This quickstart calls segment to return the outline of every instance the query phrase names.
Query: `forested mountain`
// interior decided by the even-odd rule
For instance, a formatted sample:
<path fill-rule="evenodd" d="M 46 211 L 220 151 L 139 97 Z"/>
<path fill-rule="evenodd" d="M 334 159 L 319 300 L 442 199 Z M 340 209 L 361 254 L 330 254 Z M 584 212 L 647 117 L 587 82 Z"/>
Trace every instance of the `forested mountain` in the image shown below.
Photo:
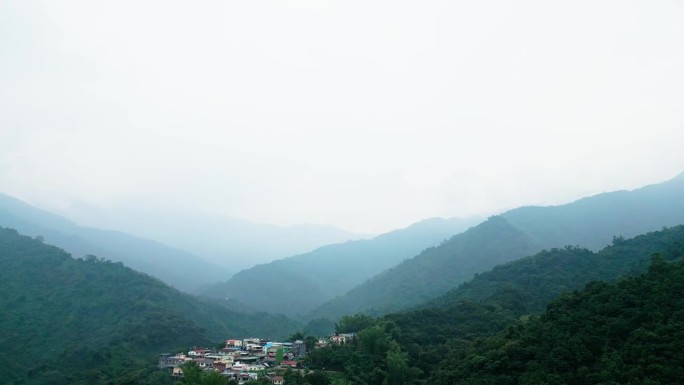
<path fill-rule="evenodd" d="M 499 384 L 503 385 L 532 384 L 678 384 L 684 377 L 684 297 L 684 262 L 669 264 L 656 257 L 646 274 L 636 278 L 627 279 L 613 285 L 595 281 L 584 290 L 566 295 L 550 304 L 543 315 L 512 326 L 499 335 L 481 340 L 461 343 L 450 352 L 447 359 L 433 375 L 430 384 Z"/>
<path fill-rule="evenodd" d="M 684 226 L 681 225 L 637 236 L 631 239 L 615 238 L 612 244 L 596 253 L 584 248 L 570 246 L 543 251 L 535 255 L 497 266 L 489 271 L 477 275 L 472 279 L 442 296 L 423 305 L 420 307 L 446 307 L 456 305 L 462 301 L 467 300 L 514 309 L 518 314 L 543 311 L 549 301 L 566 291 L 579 289 L 591 281 L 613 281 L 621 277 L 641 274 L 646 270 L 652 253 L 658 253 L 668 260 L 673 259 L 684 253 Z"/>
<path fill-rule="evenodd" d="M 663 183 L 646 186 L 632 191 L 619 191 L 601 194 L 589 197 L 564 205 L 544 207 L 521 207 L 502 214 L 511 224 L 526 233 L 545 248 L 561 247 L 567 245 L 579 245 L 594 250 L 599 250 L 610 243 L 613 236 L 632 237 L 639 234 L 660 229 L 664 226 L 674 226 L 684 223 L 684 185 L 684 172 L 676 177 Z"/>
<path fill-rule="evenodd" d="M 591 281 L 598 280 L 612 282 L 624 277 L 638 275 L 646 271 L 652 255 L 656 253 L 666 260 L 675 261 L 684 257 L 684 225 L 646 234 L 627 240 L 617 238 L 614 243 L 597 253 L 578 247 L 572 247 L 543 251 L 533 256 L 520 259 L 494 268 L 477 276 L 441 297 L 412 311 L 387 315 L 384 319 L 391 322 L 398 327 L 397 339 L 426 373 L 432 371 L 440 360 L 437 356 L 450 346 L 449 339 L 470 339 L 489 335 L 523 316 L 544 311 L 549 302 L 566 292 L 582 288 Z"/>
<path fill-rule="evenodd" d="M 496 264 L 505 262 L 538 252 L 545 248 L 557 248 L 569 245 L 582 245 L 593 250 L 598 250 L 610 243 L 614 236 L 628 237 L 669 226 L 673 226 L 684 223 L 684 173 L 671 180 L 631 191 L 621 191 L 602 194 L 582 199 L 565 205 L 545 207 L 524 207 L 506 212 L 496 220 L 507 225 L 500 227 L 509 234 L 516 232 L 526 243 L 523 253 L 516 253 L 497 246 L 510 247 L 505 243 L 500 243 L 494 228 L 470 241 L 470 250 L 451 246 L 452 242 L 462 242 L 461 236 L 471 237 L 481 230 L 472 229 L 470 234 L 465 233 L 377 275 L 343 295 L 332 300 L 313 310 L 310 317 L 336 318 L 342 315 L 362 312 L 381 314 L 406 308 L 434 298 Z M 500 255 L 496 260 L 480 262 L 483 250 Z"/>
<path fill-rule="evenodd" d="M 609 305 L 604 294 L 587 300 L 593 309 L 584 309 L 575 316 L 568 314 L 574 325 L 558 338 L 551 334 L 554 350 L 544 352 L 544 333 L 536 333 L 535 339 L 509 340 L 502 341 L 497 337 L 489 338 L 511 326 L 508 330 L 518 331 L 537 321 L 534 315 L 543 312 L 551 301 L 560 296 L 562 301 L 579 295 L 569 293 L 596 279 L 611 281 L 627 276 L 636 276 L 646 271 L 653 255 L 658 255 L 650 270 L 664 271 L 665 261 L 681 261 L 684 256 L 684 225 L 624 240 L 619 238 L 610 246 L 597 253 L 577 247 L 550 250 L 500 266 L 482 274 L 436 301 L 431 302 L 433 306 L 407 312 L 387 315 L 375 320 L 367 316 L 342 317 L 337 326 L 345 331 L 361 331 L 359 345 L 318 350 L 308 359 L 312 367 L 329 367 L 345 372 L 347 376 L 359 376 L 358 363 L 374 362 L 381 371 L 369 370 L 364 379 L 369 384 L 379 383 L 390 374 L 390 367 L 399 365 L 403 371 L 430 383 L 448 384 L 459 383 L 500 383 L 523 384 L 520 362 L 529 360 L 531 351 L 536 353 L 535 360 L 542 361 L 555 356 L 552 366 L 558 368 L 578 367 L 574 359 L 585 355 L 571 331 L 596 329 L 596 334 L 581 342 L 603 341 L 611 343 L 632 333 L 644 337 L 638 328 L 638 323 L 649 317 L 662 325 L 651 324 L 648 328 L 660 330 L 660 338 L 674 329 L 667 321 L 680 318 L 683 294 L 681 271 L 677 273 L 678 281 L 656 277 L 652 282 L 660 281 L 662 290 L 655 302 L 660 303 L 669 296 L 679 309 L 651 307 L 645 297 L 638 305 L 620 300 Z M 654 357 L 644 357 L 654 371 L 662 363 L 671 374 L 673 361 L 666 361 L 672 352 L 663 351 L 658 339 L 641 339 L 640 352 L 656 352 Z M 640 368 L 633 358 L 605 355 L 600 360 L 617 359 L 609 365 L 624 364 L 621 369 L 631 371 L 644 383 L 638 372 Z M 363 346 L 370 337 L 379 342 L 380 354 L 371 352 Z M 582 319 L 597 310 L 605 312 L 587 327 Z M 532 383 L 596 383 L 547 378 Z M 553 312 L 555 317 L 564 318 L 565 306 Z M 540 368 L 533 362 L 524 369 L 533 372 Z M 609 287 L 604 283 L 593 282 L 588 287 Z M 604 362 L 598 362 L 586 371 L 595 371 Z M 608 328 L 601 324 L 602 320 L 612 323 Z M 644 297 L 655 292 L 646 288 Z M 681 371 L 681 359 L 674 368 Z M 507 376 L 508 372 L 518 380 L 513 381 Z M 570 308 L 577 302 L 569 299 Z M 631 321 L 622 324 L 620 318 Z M 528 348 L 528 344 L 543 346 Z M 629 349 L 623 349 L 620 355 L 627 353 Z M 608 331 L 614 335 L 600 335 Z M 605 318 L 606 313 L 610 313 L 611 319 Z M 615 383 L 630 383 L 626 380 Z M 622 358 L 632 359 L 629 363 Z"/>
<path fill-rule="evenodd" d="M 379 315 L 417 305 L 443 294 L 458 283 L 471 278 L 474 274 L 501 264 L 533 253 L 541 248 L 525 234 L 512 226 L 503 217 L 491 217 L 485 222 L 451 238 L 438 246 L 427 249 L 417 256 L 404 261 L 397 266 L 385 271 L 353 289 L 343 296 L 333 299 L 310 313 L 309 318 L 327 318 L 335 319 L 346 314 L 353 314 L 361 311 Z"/>
<path fill-rule="evenodd" d="M 212 264 L 186 251 L 175 249 L 154 241 L 133 236 L 120 232 L 103 230 L 81 226 L 60 216 L 32 207 L 19 200 L 0 193 L 0 225 L 16 229 L 23 234 L 42 237 L 46 242 L 62 248 L 76 257 L 81 257 L 91 254 L 114 261 L 124 262 L 127 266 L 154 276 L 182 290 L 190 291 L 206 284 L 224 280 L 232 274 L 225 269 Z"/>
<path fill-rule="evenodd" d="M 229 337 L 246 337 L 255 335 L 273 338 L 282 338 L 301 326 L 284 317 L 265 314 L 242 314 L 180 292 L 151 277 L 115 263 L 92 256 L 76 260 L 59 248 L 44 244 L 41 240 L 20 235 L 15 230 L 0 228 L 0 338 L 1 379 L 3 383 L 50 384 L 87 384 L 110 383 L 131 384 L 144 383 L 146 365 L 154 364 L 155 356 L 164 351 L 221 341 Z"/>
<path fill-rule="evenodd" d="M 202 292 L 206 296 L 223 299 L 227 297 L 244 303 L 253 308 L 292 316 L 305 314 L 313 308 L 334 297 L 343 293 L 377 273 L 415 255 L 426 248 L 436 244 L 453 235 L 462 231 L 472 224 L 474 220 L 433 218 L 416 223 L 406 228 L 381 235 L 369 240 L 360 240 L 321 247 L 311 252 L 256 266 L 238 273 L 225 283 L 212 286 Z"/>

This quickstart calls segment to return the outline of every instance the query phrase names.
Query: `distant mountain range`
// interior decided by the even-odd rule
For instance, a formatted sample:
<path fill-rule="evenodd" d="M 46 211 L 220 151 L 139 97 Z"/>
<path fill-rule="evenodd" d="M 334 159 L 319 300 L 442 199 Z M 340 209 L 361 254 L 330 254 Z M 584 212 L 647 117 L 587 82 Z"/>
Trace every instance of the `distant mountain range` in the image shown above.
<path fill-rule="evenodd" d="M 447 241 L 371 278 L 343 295 L 333 299 L 313 310 L 307 318 L 324 318 L 335 319 L 343 315 L 364 312 L 378 315 L 412 307 L 441 295 L 480 272 L 485 271 L 499 264 L 538 252 L 545 248 L 561 247 L 567 245 L 581 245 L 597 250 L 610 243 L 614 237 L 628 237 L 669 226 L 684 224 L 684 173 L 671 180 L 631 191 L 620 191 L 601 194 L 563 205 L 546 207 L 524 207 L 512 210 L 490 219 L 482 224 L 452 238 Z"/>
<path fill-rule="evenodd" d="M 164 209 L 153 207 L 122 207 L 114 209 L 102 209 L 76 204 L 65 212 L 68 217 L 77 219 L 81 223 L 100 228 L 120 229 L 128 233 L 159 241 L 171 246 L 191 252 L 216 265 L 234 272 L 278 259 L 308 252 L 324 245 L 340 243 L 352 240 L 369 238 L 369 235 L 352 233 L 330 225 L 312 224 L 300 224 L 285 226 L 258 223 L 214 213 L 203 213 L 192 210 Z"/>
<path fill-rule="evenodd" d="M 415 255 L 424 249 L 438 243 L 473 224 L 477 220 L 453 218 L 449 219 L 433 218 L 416 223 L 406 228 L 387 233 L 368 240 L 360 240 L 325 246 L 308 253 L 294 256 L 260 265 L 241 271 L 224 283 L 210 286 L 200 293 L 206 296 L 216 298 L 229 298 L 244 303 L 246 307 L 292 316 L 303 315 L 327 300 L 343 293 L 377 273 L 393 266 L 405 259 Z"/>
<path fill-rule="evenodd" d="M 611 242 L 613 236 L 631 237 L 647 232 L 684 223 L 684 172 L 676 177 L 665 182 L 651 185 L 630 191 L 619 191 L 600 194 L 578 200 L 568 204 L 545 207 L 526 206 L 509 211 L 501 215 L 513 225 L 527 234 L 536 242 L 546 248 L 559 247 L 567 245 L 579 245 L 595 251 L 599 250 Z"/>
<path fill-rule="evenodd" d="M 48 243 L 61 247 L 76 257 L 82 257 L 90 254 L 117 262 L 122 262 L 130 267 L 158 278 L 171 285 L 182 290 L 189 291 L 212 282 L 223 281 L 235 272 L 208 262 L 194 254 L 167 246 L 158 242 L 115 231 L 110 231 L 81 226 L 60 216 L 33 207 L 19 200 L 0 193 L 0 226 L 13 228 L 24 234 L 36 237 L 40 236 Z"/>
<path fill-rule="evenodd" d="M 512 226 L 503 217 L 497 216 L 489 219 L 481 224 L 451 238 L 438 246 L 429 248 L 418 255 L 403 262 L 375 276 L 341 296 L 335 298 L 315 309 L 308 315 L 308 319 L 323 318 L 336 319 L 344 315 L 362 312 L 378 315 L 394 312 L 425 302 L 447 291 L 458 283 L 469 279 L 476 273 L 506 262 L 532 254 L 542 247 L 532 240 L 528 235 Z"/>
<path fill-rule="evenodd" d="M 314 251 L 246 269 L 231 279 L 204 292 L 213 298 L 199 299 L 168 286 L 154 278 L 103 258 L 140 264 L 150 274 L 178 280 L 183 284 L 206 283 L 210 269 L 219 269 L 193 255 L 129 235 L 79 226 L 61 217 L 31 207 L 11 197 L 0 195 L 0 225 L 16 229 L 0 228 L 0 360 L 6 363 L 0 370 L 0 379 L 11 384 L 153 383 L 160 371 L 145 369 L 157 353 L 198 344 L 209 344 L 229 337 L 254 336 L 281 338 L 305 326 L 284 316 L 231 310 L 228 305 L 300 316 L 304 320 L 332 319 L 359 312 L 377 315 L 400 311 L 380 319 L 386 328 L 373 331 L 391 334 L 409 359 L 431 379 L 444 384 L 474 368 L 481 368 L 476 358 L 462 353 L 476 347 L 494 358 L 502 349 L 487 350 L 485 345 L 468 345 L 473 338 L 486 337 L 514 325 L 494 341 L 504 342 L 532 324 L 556 317 L 560 320 L 567 309 L 582 326 L 585 314 L 609 311 L 594 318 L 598 327 L 604 316 L 613 317 L 606 344 L 615 342 L 614 327 L 622 327 L 623 312 L 637 328 L 645 318 L 659 315 L 645 307 L 635 314 L 629 293 L 619 307 L 607 308 L 600 302 L 619 292 L 604 283 L 590 285 L 587 291 L 564 296 L 551 304 L 557 309 L 535 318 L 552 300 L 593 280 L 613 281 L 621 277 L 638 275 L 648 267 L 651 252 L 661 254 L 652 260 L 647 285 L 635 286 L 643 277 L 622 282 L 616 288 L 634 285 L 634 294 L 643 295 L 648 306 L 648 290 L 656 289 L 662 305 L 681 302 L 676 295 L 682 267 L 664 266 L 665 260 L 679 260 L 684 253 L 684 206 L 684 174 L 669 181 L 628 192 L 606 193 L 554 207 L 523 207 L 490 218 L 471 228 L 472 221 L 432 219 L 375 238 L 325 246 Z M 77 250 L 76 259 L 48 243 L 54 240 Z M 591 313 L 571 311 L 580 298 L 591 308 Z M 658 340 L 666 342 L 671 329 L 659 328 Z M 674 312 L 671 318 L 679 323 L 667 326 L 675 331 L 681 325 Z M 371 332 L 358 334 L 365 341 L 374 336 Z M 514 345 L 509 358 L 521 358 Z M 473 365 L 463 369 L 463 356 Z M 624 357 L 632 357 L 627 343 Z M 599 328 L 584 329 L 588 336 Z M 547 352 L 537 357 L 546 360 Z"/>

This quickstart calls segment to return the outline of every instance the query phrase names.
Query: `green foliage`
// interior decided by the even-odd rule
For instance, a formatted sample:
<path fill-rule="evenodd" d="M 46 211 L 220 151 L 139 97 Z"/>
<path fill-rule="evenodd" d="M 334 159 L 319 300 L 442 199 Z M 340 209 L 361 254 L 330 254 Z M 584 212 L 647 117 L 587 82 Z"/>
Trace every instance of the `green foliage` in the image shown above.
<path fill-rule="evenodd" d="M 310 352 L 304 361 L 306 367 L 322 370 L 330 370 L 343 373 L 343 381 L 334 381 L 341 383 L 379 385 L 410 384 L 419 377 L 421 371 L 410 366 L 408 355 L 394 339 L 395 325 L 387 322 L 375 321 L 372 325 L 359 332 L 354 340 L 342 345 L 333 345 Z"/>
<path fill-rule="evenodd" d="M 651 253 L 660 253 L 668 260 L 676 259 L 684 248 L 684 225 L 638 236 L 632 239 L 616 238 L 613 244 L 596 253 L 583 248 L 567 246 L 565 248 L 543 251 L 535 255 L 501 265 L 487 272 L 480 274 L 441 297 L 423 306 L 430 307 L 442 307 L 455 305 L 466 299 L 510 310 L 517 314 L 543 311 L 548 303 L 563 292 L 581 288 L 589 282 L 595 280 L 614 281 L 623 276 L 636 275 L 646 271 Z"/>
<path fill-rule="evenodd" d="M 202 384 L 202 371 L 199 367 L 195 362 L 188 362 L 182 366 L 183 377 L 179 383 L 181 385 L 198 385 Z"/>
<path fill-rule="evenodd" d="M 318 318 L 309 321 L 305 327 L 305 330 L 307 334 L 319 337 L 323 337 L 332 335 L 334 333 L 335 323 L 327 318 Z"/>
<path fill-rule="evenodd" d="M 246 382 L 245 383 L 245 384 L 250 385 L 270 385 L 273 383 L 267 378 L 260 378 L 255 380 L 253 379 Z"/>
<path fill-rule="evenodd" d="M 4 383 L 47 384 L 70 384 L 143 383 L 156 369 L 149 367 L 160 353 L 200 344 L 209 346 L 211 340 L 257 335 L 282 337 L 296 328 L 296 324 L 282 317 L 241 314 L 182 293 L 150 277 L 127 268 L 120 263 L 114 263 L 95 257 L 76 259 L 59 249 L 22 235 L 13 230 L 0 228 L 0 350 L 4 364 L 0 369 L 0 377 Z"/>
<path fill-rule="evenodd" d="M 21 201 L 0 193 L 0 226 L 13 228 L 25 235 L 35 236 L 39 240 L 62 248 L 77 257 L 92 254 L 104 259 L 122 262 L 138 271 L 144 272 L 180 289 L 188 291 L 193 290 L 203 283 L 220 281 L 231 274 L 226 269 L 211 264 L 191 253 L 164 245 L 157 242 L 114 231 L 109 231 L 80 226 L 60 216 L 32 207 Z"/>
<path fill-rule="evenodd" d="M 233 380 L 229 380 L 224 376 L 214 371 L 202 371 L 193 361 L 182 365 L 183 374 L 183 378 L 179 381 L 178 385 L 232 385 L 237 383 Z"/>
<path fill-rule="evenodd" d="M 444 352 L 461 343 L 494 334 L 520 319 L 527 319 L 527 314 L 543 312 L 549 302 L 563 293 L 581 288 L 592 280 L 615 281 L 621 277 L 639 274 L 646 270 L 652 253 L 658 252 L 668 260 L 675 260 L 684 253 L 684 225 L 646 234 L 627 240 L 621 240 L 598 253 L 576 247 L 568 247 L 541 252 L 536 255 L 501 265 L 476 277 L 422 308 L 409 312 L 389 315 L 384 318 L 397 326 L 395 333 L 396 339 L 409 354 L 415 365 L 427 373 L 436 369 Z"/>
<path fill-rule="evenodd" d="M 684 173 L 673 180 L 632 191 L 619 191 L 590 197 L 565 205 L 545 207 L 524 207 L 506 212 L 446 241 L 441 245 L 428 249 L 421 254 L 375 276 L 341 296 L 329 301 L 310 312 L 309 318 L 324 317 L 334 319 L 346 314 L 365 313 L 377 316 L 410 308 L 442 295 L 459 284 L 472 278 L 475 273 L 481 272 L 503 263 L 547 249 L 558 248 L 567 245 L 581 245 L 592 250 L 598 250 L 608 245 L 614 236 L 631 237 L 666 226 L 675 226 L 684 223 Z"/>
<path fill-rule="evenodd" d="M 313 371 L 305 376 L 304 379 L 305 383 L 311 385 L 329 385 L 330 383 L 330 379 L 324 372 L 320 371 Z"/>
<path fill-rule="evenodd" d="M 237 273 L 226 282 L 208 287 L 202 294 L 211 297 L 222 299 L 226 297 L 237 298 L 252 307 L 274 313 L 279 313 L 291 316 L 303 316 L 322 303 L 344 293 L 376 274 L 391 267 L 454 234 L 462 231 L 472 223 L 468 220 L 435 218 L 420 222 L 407 228 L 381 235 L 369 240 L 359 240 L 325 246 L 307 253 L 255 266 Z M 317 335 L 329 335 L 331 332 L 321 333 L 316 329 L 310 332 Z M 268 282 L 268 285 L 254 285 L 253 282 Z M 339 318 L 326 316 L 307 318 Z M 278 290 L 271 289 L 278 286 Z"/>
<path fill-rule="evenodd" d="M 311 351 L 315 348 L 317 341 L 318 343 L 318 338 L 317 338 L 313 336 L 306 336 L 304 340 L 306 347 L 307 351 Z"/>
<path fill-rule="evenodd" d="M 289 336 L 287 340 L 290 341 L 303 340 L 305 335 L 304 334 L 303 332 L 297 332 Z"/>
<path fill-rule="evenodd" d="M 684 310 L 684 261 L 669 265 L 661 257 L 655 256 L 647 273 L 640 277 L 627 279 L 613 285 L 599 282 L 589 284 L 583 291 L 565 295 L 551 304 L 543 315 L 526 323 L 511 326 L 499 335 L 471 342 L 453 351 L 442 367 L 434 373 L 430 382 L 436 384 L 479 384 L 483 383 L 514 384 L 552 383 L 567 384 L 678 384 L 684 376 Z"/>
<path fill-rule="evenodd" d="M 355 333 L 368 327 L 375 324 L 375 319 L 367 315 L 363 314 L 358 314 L 350 316 L 345 316 L 341 317 L 335 325 L 335 334 L 344 333 Z"/>
<path fill-rule="evenodd" d="M 283 378 L 286 385 L 329 385 L 331 381 L 330 377 L 326 373 L 322 371 L 315 370 L 305 375 L 304 375 L 299 371 L 294 371 L 291 369 L 289 367 L 283 375 Z"/>
<path fill-rule="evenodd" d="M 341 296 L 334 299 L 320 306 L 309 315 L 312 318 L 323 317 L 338 318 L 346 314 L 363 313 L 374 315 L 381 315 L 415 306 L 443 294 L 460 283 L 471 278 L 476 273 L 485 271 L 501 263 L 507 262 L 539 251 L 541 247 L 531 240 L 529 236 L 512 226 L 502 217 L 492 217 L 481 224 L 453 237 L 436 247 L 428 248 L 416 257 L 405 260 L 398 265 L 372 278 Z"/>
<path fill-rule="evenodd" d="M 359 371 L 361 366 L 352 364 L 365 355 L 376 356 L 392 350 L 387 347 L 396 342 L 407 355 L 412 368 L 418 368 L 426 374 L 440 372 L 444 377 L 444 383 L 456 381 L 453 372 L 446 370 L 442 362 L 447 353 L 451 357 L 467 357 L 474 342 L 493 335 L 512 326 L 523 326 L 536 320 L 531 314 L 543 312 L 553 299 L 596 280 L 614 281 L 624 276 L 634 276 L 647 270 L 651 253 L 659 253 L 664 260 L 678 260 L 684 253 L 684 225 L 650 233 L 627 240 L 619 239 L 612 245 L 597 253 L 577 247 L 568 247 L 541 252 L 536 255 L 505 264 L 483 273 L 427 306 L 408 312 L 388 315 L 379 320 L 369 322 L 371 326 L 359 332 L 359 338 L 352 346 L 332 347 L 324 351 L 317 350 L 311 354 L 312 367 L 323 367 L 346 372 L 353 376 L 348 367 Z M 389 362 L 390 357 L 386 355 L 386 370 L 387 375 L 391 374 Z M 379 334 L 378 325 L 382 325 L 390 334 Z M 553 383 L 553 378 L 535 378 L 528 381 L 538 380 Z M 345 317 L 351 321 L 355 317 Z"/>

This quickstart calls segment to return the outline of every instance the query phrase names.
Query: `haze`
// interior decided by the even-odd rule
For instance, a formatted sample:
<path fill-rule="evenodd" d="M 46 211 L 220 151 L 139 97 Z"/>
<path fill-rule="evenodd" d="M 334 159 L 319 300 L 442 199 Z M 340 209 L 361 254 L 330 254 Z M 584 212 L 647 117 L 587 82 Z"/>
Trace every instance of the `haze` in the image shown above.
<path fill-rule="evenodd" d="M 94 2 L 90 1 L 7 1 L 0 3 L 0 191 L 91 225 L 121 227 L 135 222 L 141 213 L 194 212 L 282 225 L 305 223 L 331 224 L 356 233 L 381 233 L 429 217 L 486 215 L 525 204 L 558 204 L 598 192 L 633 188 L 666 180 L 684 170 L 684 49 L 684 3 L 676 1 L 475 2 L 315 1 Z"/>

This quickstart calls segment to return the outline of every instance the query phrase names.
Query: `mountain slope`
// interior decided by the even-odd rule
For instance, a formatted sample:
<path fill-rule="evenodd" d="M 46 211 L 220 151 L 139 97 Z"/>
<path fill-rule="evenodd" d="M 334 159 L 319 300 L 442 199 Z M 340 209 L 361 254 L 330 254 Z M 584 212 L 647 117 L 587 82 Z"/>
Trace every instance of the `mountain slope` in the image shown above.
<path fill-rule="evenodd" d="M 383 318 L 395 325 L 399 331 L 396 338 L 409 352 L 417 364 L 426 373 L 434 370 L 439 361 L 433 358 L 453 339 L 470 339 L 487 336 L 502 330 L 506 325 L 515 322 L 522 316 L 543 312 L 551 301 L 566 293 L 580 289 L 592 281 L 602 281 L 613 282 L 626 277 L 639 275 L 646 271 L 653 255 L 657 254 L 667 261 L 676 261 L 684 257 L 684 225 L 645 234 L 627 240 L 617 239 L 613 244 L 596 253 L 584 248 L 570 247 L 549 250 L 501 265 L 479 275 L 442 296 L 411 311 L 387 315 Z"/>
<path fill-rule="evenodd" d="M 550 304 L 542 316 L 510 328 L 497 336 L 460 346 L 450 352 L 448 359 L 428 383 L 439 384 L 481 384 L 486 383 L 508 385 L 534 383 L 581 384 L 678 384 L 684 374 L 684 355 L 681 348 L 684 343 L 684 262 L 669 264 L 655 257 L 648 271 L 642 276 L 621 281 L 614 285 L 594 281 L 582 291 L 566 295 Z"/>
<path fill-rule="evenodd" d="M 615 239 L 613 244 L 596 253 L 584 248 L 574 247 L 546 250 L 535 255 L 500 265 L 486 272 L 477 275 L 471 280 L 450 291 L 442 296 L 421 306 L 424 307 L 451 307 L 468 300 L 490 305 L 505 307 L 519 314 L 523 314 L 543 311 L 550 301 L 564 292 L 579 289 L 592 281 L 614 281 L 622 277 L 638 275 L 644 272 L 649 264 L 651 255 L 657 253 L 667 260 L 672 260 L 684 254 L 684 226 L 681 225 L 641 235 L 628 240 Z"/>
<path fill-rule="evenodd" d="M 674 226 L 684 223 L 684 202 L 681 198 L 684 194 L 684 172 L 673 179 L 657 184 L 647 186 L 631 191 L 620 191 L 605 193 L 581 199 L 565 205 L 542 207 L 521 207 L 502 214 L 512 225 L 528 234 L 545 248 L 561 247 L 567 245 L 580 245 L 596 251 L 610 243 L 613 236 L 631 237 L 665 227 Z"/>
<path fill-rule="evenodd" d="M 153 360 L 160 352 L 223 340 L 228 337 L 245 337 L 255 335 L 273 338 L 283 337 L 300 326 L 291 320 L 262 313 L 252 315 L 242 314 L 182 293 L 153 278 L 124 267 L 122 263 L 113 263 L 94 257 L 75 259 L 60 249 L 44 244 L 39 240 L 19 235 L 15 230 L 0 228 L 0 331 L 0 353 L 4 363 L 0 370 L 4 383 L 26 380 L 31 384 L 77 384 L 104 383 L 112 376 L 123 376 Z"/>
<path fill-rule="evenodd" d="M 7 195 L 0 194 L 0 226 L 15 228 L 23 234 L 43 237 L 47 243 L 56 245 L 79 257 L 91 254 L 114 261 L 120 261 L 133 268 L 154 276 L 180 289 L 189 291 L 207 283 L 225 280 L 231 273 L 187 252 L 169 247 L 160 243 L 119 232 L 96 229 L 80 226 L 64 218 L 42 210 L 37 209 Z"/>
<path fill-rule="evenodd" d="M 436 247 L 429 248 L 417 256 L 407 260 L 395 267 L 385 271 L 351 290 L 343 296 L 331 300 L 318 308 L 309 315 L 310 318 L 328 317 L 333 318 L 362 311 L 374 314 L 383 314 L 419 304 L 444 293 L 455 285 L 472 277 L 475 273 L 486 270 L 498 264 L 510 261 L 532 253 L 540 248 L 527 235 L 511 226 L 506 220 L 500 217 L 492 217 L 481 224 L 453 237 Z"/>
<path fill-rule="evenodd" d="M 567 296 L 571 290 L 577 289 L 598 278 L 613 281 L 626 276 L 636 276 L 646 271 L 654 253 L 663 261 L 681 261 L 684 256 L 684 225 L 646 234 L 627 240 L 617 238 L 614 244 L 596 253 L 577 247 L 555 249 L 507 263 L 479 275 L 436 301 L 431 302 L 431 306 L 401 313 L 389 314 L 374 320 L 365 316 L 344 317 L 338 324 L 347 331 L 357 331 L 360 341 L 384 329 L 385 338 L 393 340 L 407 355 L 404 362 L 428 376 L 436 372 L 441 373 L 437 378 L 444 383 L 461 383 L 451 370 L 442 371 L 454 362 L 443 362 L 445 356 L 452 355 L 456 362 L 480 355 L 464 349 L 471 345 L 480 346 L 482 339 L 496 334 L 507 328 L 514 330 L 536 314 L 544 311 L 549 303 L 560 296 Z M 358 359 L 352 349 L 332 347 L 320 350 L 310 357 L 309 362 L 314 368 L 335 367 L 350 377 L 356 376 Z M 495 360 L 478 358 L 472 362 L 480 367 L 499 367 Z M 385 356 L 367 357 L 360 361 L 377 360 L 382 363 Z M 574 383 L 558 381 L 533 381 L 530 383 Z M 481 377 L 477 383 L 507 383 L 499 381 L 484 381 Z M 509 370 L 502 366 L 497 372 L 505 375 Z M 435 379 L 424 378 L 426 383 L 433 383 Z M 524 349 L 527 343 L 516 346 Z M 682 297 L 673 292 L 674 297 Z"/>
<path fill-rule="evenodd" d="M 370 240 L 360 240 L 321 247 L 311 252 L 256 266 L 238 273 L 227 282 L 209 287 L 201 293 L 210 297 L 235 299 L 257 309 L 289 315 L 305 314 L 314 307 L 335 296 L 343 293 L 377 273 L 406 259 L 464 229 L 471 224 L 473 220 L 434 218 L 422 221 L 406 228 L 378 236 Z"/>
<path fill-rule="evenodd" d="M 499 263 L 534 254 L 545 248 L 555 248 L 567 245 L 586 245 L 595 250 L 609 244 L 614 236 L 631 236 L 684 223 L 684 173 L 671 180 L 631 191 L 621 191 L 597 195 L 564 205 L 547 207 L 524 207 L 506 212 L 499 217 L 508 224 L 509 230 L 514 229 L 527 238 L 528 246 L 526 254 L 509 254 L 508 259 L 500 258 Z M 440 246 L 430 253 L 424 253 L 376 276 L 345 294 L 320 306 L 311 313 L 311 317 L 324 317 L 333 318 L 357 312 L 369 312 L 380 314 L 417 305 L 421 301 L 427 301 L 440 295 L 464 281 L 471 278 L 473 274 L 494 266 L 485 264 L 477 267 L 478 250 L 497 248 L 495 231 L 488 234 L 491 240 L 481 236 L 479 245 L 473 244 L 471 256 L 451 252 L 445 247 Z M 462 271 L 470 274 L 448 275 L 449 271 Z M 506 254 L 508 250 L 500 249 L 500 253 Z"/>
<path fill-rule="evenodd" d="M 234 272 L 281 258 L 308 252 L 322 246 L 351 240 L 367 238 L 366 235 L 351 233 L 330 225 L 310 224 L 299 224 L 288 226 L 282 226 L 252 222 L 215 213 L 203 213 L 192 210 L 183 210 L 154 206 L 119 207 L 107 210 L 76 204 L 67 209 L 68 216 L 88 225 L 101 228 L 121 229 L 129 233 L 136 234 L 194 253 L 214 264 Z"/>

